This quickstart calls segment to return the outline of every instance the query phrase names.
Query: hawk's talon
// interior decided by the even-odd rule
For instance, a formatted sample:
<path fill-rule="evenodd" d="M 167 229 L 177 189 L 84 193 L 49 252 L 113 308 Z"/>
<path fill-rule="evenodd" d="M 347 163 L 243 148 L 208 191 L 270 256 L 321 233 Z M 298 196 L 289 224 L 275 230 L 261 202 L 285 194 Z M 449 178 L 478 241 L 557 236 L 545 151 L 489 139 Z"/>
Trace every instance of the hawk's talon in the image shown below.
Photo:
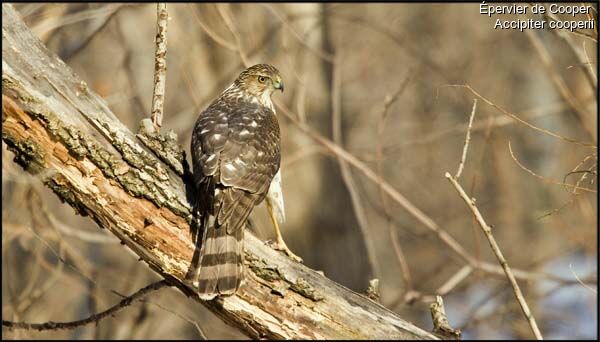
<path fill-rule="evenodd" d="M 272 202 L 271 204 L 271 199 L 267 195 L 266 202 L 267 210 L 271 219 L 276 234 L 277 242 L 275 243 L 271 242 L 269 243 L 273 249 L 285 252 L 285 254 L 293 260 L 300 263 L 304 262 L 300 257 L 294 254 L 287 246 L 283 239 L 276 216 L 274 212 Z"/>
<path fill-rule="evenodd" d="M 293 260 L 299 263 L 303 263 L 303 259 L 300 257 L 294 254 L 287 246 L 284 241 L 281 241 L 277 242 L 270 242 L 270 246 L 275 250 L 284 252 L 285 254 Z"/>

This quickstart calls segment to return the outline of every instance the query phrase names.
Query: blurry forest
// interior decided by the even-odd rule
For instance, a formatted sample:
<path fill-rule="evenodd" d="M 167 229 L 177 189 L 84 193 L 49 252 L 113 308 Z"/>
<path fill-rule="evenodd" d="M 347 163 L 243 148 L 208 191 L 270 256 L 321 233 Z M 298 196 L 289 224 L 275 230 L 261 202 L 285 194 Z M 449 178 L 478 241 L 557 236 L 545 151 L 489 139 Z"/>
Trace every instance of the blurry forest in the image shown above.
<path fill-rule="evenodd" d="M 463 338 L 533 338 L 505 275 L 468 263 L 467 259 L 499 265 L 471 212 L 443 174 L 457 172 L 474 99 L 478 101 L 461 183 L 477 204 L 511 267 L 545 338 L 597 339 L 597 104 L 597 31 L 494 30 L 495 18 L 479 14 L 479 4 L 284 4 L 168 4 L 169 15 L 165 113 L 162 131 L 175 130 L 189 157 L 190 134 L 198 113 L 226 88 L 246 65 L 268 63 L 280 68 L 286 92 L 274 94 L 282 133 L 282 171 L 287 221 L 281 228 L 287 244 L 310 267 L 356 292 L 365 292 L 371 279 L 379 278 L 380 303 L 428 331 L 432 326 L 429 306 L 435 294 L 442 294 L 451 326 L 463 330 Z M 14 321 L 40 322 L 77 320 L 108 308 L 122 299 L 116 293 L 129 294 L 160 278 L 93 221 L 76 215 L 73 209 L 16 164 L 4 141 L 2 147 L 2 317 Z M 106 100 L 111 109 L 133 132 L 150 113 L 153 84 L 156 4 L 19 4 L 14 5 L 35 34 Z M 174 289 L 163 289 L 107 319 L 72 330 L 52 331 L 2 330 L 2 338 L 207 339 L 245 339 L 244 335 Z M 452 241 L 431 230 L 381 190 L 382 184 L 366 177 L 363 170 L 350 166 L 344 172 L 337 157 L 297 127 L 282 111 L 310 127 L 312 132 L 336 141 L 437 224 Z M 275 239 L 263 204 L 252 215 L 257 235 L 265 240 Z M 597 19 L 596 4 L 590 15 Z"/>

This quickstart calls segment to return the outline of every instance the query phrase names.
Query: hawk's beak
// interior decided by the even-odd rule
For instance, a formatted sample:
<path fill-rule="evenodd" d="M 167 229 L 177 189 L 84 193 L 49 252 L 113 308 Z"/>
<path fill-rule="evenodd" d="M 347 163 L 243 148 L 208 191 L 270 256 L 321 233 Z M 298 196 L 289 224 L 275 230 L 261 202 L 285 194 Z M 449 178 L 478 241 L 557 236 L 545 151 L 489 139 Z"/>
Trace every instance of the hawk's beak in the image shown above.
<path fill-rule="evenodd" d="M 282 80 L 277 80 L 274 84 L 274 88 L 277 89 L 281 90 L 282 93 L 284 90 L 284 85 Z"/>

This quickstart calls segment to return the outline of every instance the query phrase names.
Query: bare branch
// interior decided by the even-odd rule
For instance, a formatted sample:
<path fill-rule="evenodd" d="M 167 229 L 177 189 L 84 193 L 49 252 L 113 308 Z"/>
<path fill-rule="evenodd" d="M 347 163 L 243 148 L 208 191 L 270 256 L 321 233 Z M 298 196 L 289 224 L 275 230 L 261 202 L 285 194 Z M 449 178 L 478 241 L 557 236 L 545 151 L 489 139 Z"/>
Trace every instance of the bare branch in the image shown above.
<path fill-rule="evenodd" d="M 526 167 L 521 163 L 518 160 L 513 153 L 510 141 L 509 140 L 508 145 L 509 151 L 512 158 L 519 167 L 535 177 L 547 183 L 561 185 L 572 188 L 575 190 L 582 190 L 588 192 L 597 193 L 597 190 L 590 189 L 583 187 L 579 187 L 578 184 L 574 185 L 566 183 L 561 182 L 556 180 L 539 175 Z"/>
<path fill-rule="evenodd" d="M 542 43 L 534 30 L 525 30 L 526 35 L 537 52 L 545 69 L 546 69 L 564 101 L 572 108 L 575 113 L 581 127 L 587 134 L 590 139 L 595 139 L 594 133 L 591 129 L 590 123 L 587 119 L 588 114 L 585 111 L 580 103 L 571 91 L 563 78 L 556 69 L 549 53 Z M 597 87 L 591 86 L 595 89 Z"/>
<path fill-rule="evenodd" d="M 446 172 L 445 176 L 451 183 L 472 212 L 478 223 L 485 235 L 491 247 L 506 275 L 512 287 L 517 300 L 518 301 L 527 320 L 536 338 L 539 340 L 543 339 L 536 322 L 529 308 L 517 283 L 514 275 L 502 253 L 492 233 L 492 229 L 485 221 L 479 210 L 475 204 L 475 199 L 468 196 L 462 187 L 458 182 L 458 179 L 451 176 L 450 173 Z M 468 129 L 463 151 L 463 158 L 466 154 L 466 150 L 468 147 L 469 131 Z M 476 106 L 476 101 L 474 104 L 471 119 L 473 118 Z M 463 162 L 461 161 L 459 168 L 462 166 Z M 457 176 L 461 173 L 457 171 Z"/>
<path fill-rule="evenodd" d="M 472 110 L 467 128 L 466 138 L 465 141 L 459 166 L 455 175 L 454 178 L 458 180 L 463 170 L 469 144 L 470 140 L 470 134 L 476 109 L 477 101 L 477 99 L 474 99 L 473 104 Z"/>
<path fill-rule="evenodd" d="M 38 36 L 42 36 L 53 30 L 63 26 L 74 24 L 78 22 L 89 20 L 101 17 L 107 18 L 111 16 L 119 9 L 126 5 L 124 4 L 111 4 L 109 5 L 92 9 L 80 11 L 62 16 L 54 16 L 41 21 L 31 28 Z"/>
<path fill-rule="evenodd" d="M 94 38 L 105 28 L 106 28 L 113 18 L 124 8 L 135 5 L 129 4 L 122 4 L 119 6 L 114 8 L 112 12 L 105 16 L 98 19 L 96 23 L 93 23 L 94 27 L 75 45 L 77 46 L 69 47 L 68 50 L 63 54 L 61 54 L 65 60 L 69 60 L 85 49 Z"/>
<path fill-rule="evenodd" d="M 157 132 L 159 131 L 162 124 L 165 97 L 166 77 L 166 73 L 167 65 L 166 61 L 167 47 L 167 29 L 168 15 L 166 3 L 157 3 L 157 31 L 155 39 L 156 48 L 155 49 L 154 87 L 152 105 L 152 115 L 151 113 L 152 122 Z"/>
<path fill-rule="evenodd" d="M 401 152 L 403 147 L 418 145 L 430 144 L 450 136 L 458 134 L 463 134 L 467 131 L 467 127 L 463 124 L 457 124 L 452 127 L 431 133 L 425 136 L 410 140 L 405 140 L 384 146 L 384 159 L 388 158 L 392 155 Z M 527 120 L 540 118 L 558 114 L 568 109 L 568 106 L 561 100 L 548 105 L 538 106 L 522 112 L 523 115 Z M 490 116 L 486 122 L 481 121 L 472 125 L 471 133 L 484 130 L 488 136 L 490 128 L 502 127 L 514 124 L 519 122 L 508 116 Z M 362 160 L 370 160 L 375 158 L 366 155 L 360 155 Z M 591 100 L 595 102 L 596 96 L 591 96 L 586 100 Z"/>
<path fill-rule="evenodd" d="M 234 38 L 236 45 L 236 49 L 240 57 L 243 64 L 247 67 L 252 66 L 242 46 L 242 40 L 238 31 L 231 17 L 230 4 L 216 4 L 217 9 L 219 13 L 225 24 Z"/>
<path fill-rule="evenodd" d="M 598 28 L 594 27 L 594 30 L 596 34 L 596 37 L 588 33 L 577 30 L 569 30 L 565 28 L 558 28 L 552 30 L 554 31 L 559 31 L 576 35 L 583 37 L 584 37 L 593 41 L 596 43 L 598 42 L 597 35 L 597 29 Z M 543 13 L 543 17 L 547 22 L 552 21 L 560 22 L 561 20 L 554 15 L 554 14 L 547 10 Z M 587 14 L 589 20 L 593 20 L 590 13 L 586 13 L 586 16 Z M 596 10 L 592 7 L 591 8 L 592 10 Z"/>
<path fill-rule="evenodd" d="M 472 273 L 474 267 L 468 266 L 470 265 L 465 265 L 436 290 L 436 293 L 443 296 L 450 292 Z"/>
<path fill-rule="evenodd" d="M 261 5 L 266 7 L 269 11 L 273 13 L 278 20 L 283 23 L 284 27 L 288 29 L 296 39 L 310 51 L 325 61 L 332 63 L 334 62 L 334 56 L 327 52 L 311 46 L 306 42 L 303 38 L 291 25 L 286 18 L 283 18 L 281 14 L 269 3 L 266 3 Z"/>
<path fill-rule="evenodd" d="M 573 270 L 571 264 L 569 264 L 569 268 L 571 272 L 575 278 L 581 285 L 595 294 L 597 294 L 597 290 L 588 285 L 583 282 Z"/>
<path fill-rule="evenodd" d="M 6 320 L 2 320 L 2 326 L 11 329 L 15 329 L 36 330 L 40 331 L 47 330 L 73 329 L 84 326 L 91 323 L 97 323 L 108 316 L 113 315 L 119 311 L 129 306 L 137 300 L 151 293 L 169 285 L 166 280 L 160 280 L 162 281 L 155 282 L 137 291 L 133 294 L 123 299 L 119 303 L 104 311 L 90 316 L 84 319 L 68 322 L 53 322 L 51 321 L 43 323 L 14 322 Z"/>
<path fill-rule="evenodd" d="M 475 204 L 474 199 L 470 199 L 461 186 L 447 171 L 445 177 L 450 181 L 466 204 L 470 208 L 472 212 L 487 238 L 490 245 L 505 273 L 513 289 L 514 293 L 529 324 L 536 338 L 539 340 L 543 339 L 536 322 L 527 304 L 512 272 L 497 243 L 492 233 L 491 228 L 485 221 Z"/>
<path fill-rule="evenodd" d="M 495 108 L 504 114 L 525 125 L 526 126 L 543 133 L 568 142 L 577 144 L 583 146 L 592 148 L 597 149 L 596 144 L 587 142 L 582 142 L 575 139 L 569 138 L 547 130 L 536 126 L 520 118 L 515 114 L 512 113 L 497 105 L 491 101 L 481 95 L 477 92 L 469 85 L 465 84 L 466 85 L 446 85 L 452 87 L 460 87 L 468 89 L 471 93 L 489 105 Z"/>
<path fill-rule="evenodd" d="M 237 51 L 237 47 L 220 36 L 206 25 L 200 16 L 198 12 L 197 4 L 187 4 L 188 7 L 190 7 L 191 11 L 194 15 L 198 24 L 205 33 L 215 42 L 221 46 L 231 51 Z"/>

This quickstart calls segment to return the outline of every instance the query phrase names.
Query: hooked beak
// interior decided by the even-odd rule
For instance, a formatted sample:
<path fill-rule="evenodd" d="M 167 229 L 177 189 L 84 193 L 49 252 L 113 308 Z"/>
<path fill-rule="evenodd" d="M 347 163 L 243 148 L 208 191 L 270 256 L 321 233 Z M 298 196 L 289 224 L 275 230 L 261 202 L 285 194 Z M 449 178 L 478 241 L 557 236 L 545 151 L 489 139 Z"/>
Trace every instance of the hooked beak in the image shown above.
<path fill-rule="evenodd" d="M 284 90 L 284 85 L 282 80 L 280 79 L 278 79 L 274 84 L 274 88 L 277 89 L 281 90 L 282 93 Z"/>

